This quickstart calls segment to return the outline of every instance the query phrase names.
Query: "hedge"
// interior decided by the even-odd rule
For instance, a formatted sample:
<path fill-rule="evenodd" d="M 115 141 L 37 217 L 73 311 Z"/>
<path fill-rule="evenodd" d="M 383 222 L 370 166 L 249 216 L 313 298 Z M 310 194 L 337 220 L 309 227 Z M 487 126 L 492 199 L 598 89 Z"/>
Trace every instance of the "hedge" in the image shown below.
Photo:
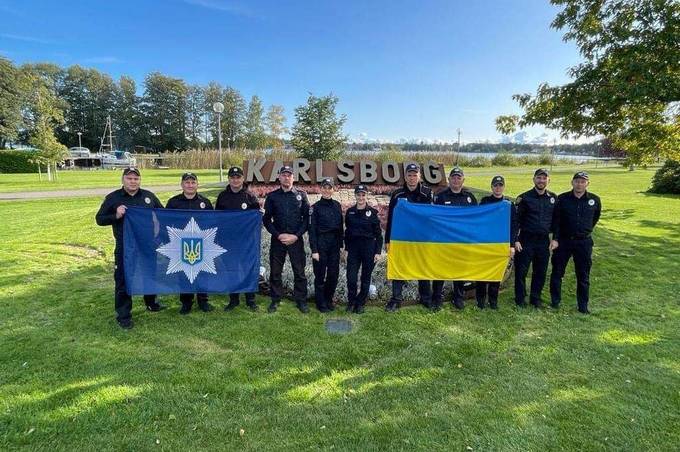
<path fill-rule="evenodd" d="M 0 173 L 32 173 L 37 171 L 37 165 L 29 161 L 33 156 L 33 152 L 28 151 L 8 150 L 0 150 Z"/>

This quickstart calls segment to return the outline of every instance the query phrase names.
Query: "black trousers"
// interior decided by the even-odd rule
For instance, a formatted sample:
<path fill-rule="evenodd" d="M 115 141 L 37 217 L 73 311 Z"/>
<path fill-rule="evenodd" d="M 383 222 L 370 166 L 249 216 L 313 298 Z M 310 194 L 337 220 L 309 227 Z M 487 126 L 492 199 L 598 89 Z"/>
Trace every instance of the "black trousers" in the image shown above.
<path fill-rule="evenodd" d="M 251 304 L 254 303 L 255 297 L 255 293 L 251 292 L 247 293 L 245 293 L 245 297 L 246 301 L 247 304 Z M 230 293 L 229 296 L 230 303 L 239 303 L 239 298 L 240 294 L 238 293 Z"/>
<path fill-rule="evenodd" d="M 180 293 L 180 300 L 183 305 L 191 306 L 193 303 L 194 297 L 194 293 Z M 208 293 L 196 293 L 196 299 L 199 305 L 204 304 L 208 302 Z"/>
<path fill-rule="evenodd" d="M 561 289 L 562 281 L 569 259 L 573 257 L 575 271 L 577 283 L 577 301 L 579 309 L 586 309 L 589 301 L 589 277 L 592 264 L 592 256 L 593 242 L 591 238 L 576 240 L 561 240 L 557 249 L 553 252 L 552 261 L 552 271 L 550 281 L 550 285 L 551 301 L 553 305 L 559 305 L 561 298 Z"/>
<path fill-rule="evenodd" d="M 432 299 L 430 281 L 428 280 L 418 280 L 418 289 L 419 293 L 420 301 L 423 305 L 430 306 Z M 392 296 L 389 303 L 401 303 L 403 300 L 403 288 L 407 281 L 401 280 L 392 280 Z"/>
<path fill-rule="evenodd" d="M 478 304 L 484 304 L 488 294 L 488 300 L 491 305 L 496 305 L 497 303 L 500 285 L 500 282 L 489 282 L 477 281 L 475 288 L 476 299 Z"/>
<path fill-rule="evenodd" d="M 348 304 L 354 306 L 363 306 L 366 302 L 368 296 L 372 273 L 375 265 L 374 261 L 375 239 L 371 238 L 359 239 L 361 238 L 353 238 L 350 243 L 346 243 L 347 253 L 347 282 Z M 361 287 L 358 292 L 358 274 L 361 267 Z"/>
<path fill-rule="evenodd" d="M 305 274 L 305 263 L 306 259 L 304 247 L 304 242 L 302 238 L 298 239 L 295 243 L 289 246 L 283 244 L 276 238 L 272 237 L 270 251 L 270 289 L 272 302 L 280 302 L 283 294 L 282 274 L 286 256 L 288 254 L 294 275 L 294 285 L 293 296 L 296 303 L 305 302 L 307 297 L 307 280 Z"/>
<path fill-rule="evenodd" d="M 323 236 L 319 238 L 319 247 L 318 251 L 319 257 L 318 261 L 312 259 L 314 275 L 314 284 L 316 307 L 321 308 L 331 306 L 337 285 L 339 273 L 340 255 L 340 248 L 335 233 L 332 238 L 324 238 Z"/>
<path fill-rule="evenodd" d="M 520 242 L 523 248 L 521 252 L 517 252 L 515 256 L 515 302 L 519 305 L 525 304 L 526 292 L 526 279 L 530 265 L 532 266 L 532 270 L 530 294 L 530 301 L 533 305 L 537 306 L 541 304 L 541 295 L 545 282 L 550 255 L 549 246 L 550 241 L 548 236 L 539 236 L 541 237 L 524 238 L 520 238 Z"/>
<path fill-rule="evenodd" d="M 458 305 L 464 302 L 464 289 L 465 281 L 453 281 L 452 286 L 453 284 L 453 297 L 452 301 Z M 446 281 L 436 280 L 432 284 L 432 299 L 433 303 L 437 304 L 441 304 L 443 295 L 443 290 L 445 282 Z"/>
<path fill-rule="evenodd" d="M 116 320 L 119 322 L 130 320 L 132 316 L 131 314 L 132 308 L 132 297 L 127 294 L 124 274 L 124 270 L 123 261 L 124 263 L 122 245 L 120 248 L 117 246 L 114 253 L 114 280 L 115 284 L 114 295 L 114 302 L 116 314 Z M 144 295 L 144 300 L 146 305 L 153 305 L 156 301 L 156 295 Z"/>

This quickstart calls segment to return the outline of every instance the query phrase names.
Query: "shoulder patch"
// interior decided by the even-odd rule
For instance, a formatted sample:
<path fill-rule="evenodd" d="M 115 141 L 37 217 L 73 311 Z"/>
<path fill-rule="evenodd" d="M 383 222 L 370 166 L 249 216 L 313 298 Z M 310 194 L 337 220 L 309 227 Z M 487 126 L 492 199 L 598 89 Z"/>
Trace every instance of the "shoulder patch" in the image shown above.
<path fill-rule="evenodd" d="M 520 196 L 517 197 L 515 202 L 518 204 L 522 201 L 522 197 Z"/>

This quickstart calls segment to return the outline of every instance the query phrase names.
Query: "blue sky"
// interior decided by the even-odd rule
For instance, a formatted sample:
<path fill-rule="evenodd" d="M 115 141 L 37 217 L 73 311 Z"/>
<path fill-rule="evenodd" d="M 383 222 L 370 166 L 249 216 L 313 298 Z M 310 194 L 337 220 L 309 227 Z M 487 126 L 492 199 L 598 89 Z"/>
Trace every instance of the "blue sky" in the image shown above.
<path fill-rule="evenodd" d="M 511 97 L 513 93 L 534 92 L 540 81 L 555 84 L 567 82 L 566 69 L 581 60 L 574 44 L 561 41 L 562 34 L 548 27 L 557 11 L 547 0 L 447 1 L 352 1 L 108 0 L 104 1 L 0 0 L 0 53 L 17 63 L 48 61 L 64 66 L 75 64 L 96 68 L 116 78 L 125 73 L 141 83 L 146 73 L 156 71 L 202 85 L 212 80 L 238 88 L 246 98 L 257 93 L 265 104 L 282 104 L 291 124 L 294 108 L 304 102 L 309 91 L 319 95 L 332 92 L 340 98 L 339 111 L 348 115 L 345 131 L 353 138 L 392 140 L 404 139 L 455 140 L 457 127 L 461 129 L 463 142 L 500 139 L 492 121 L 498 115 L 520 111 Z M 539 136 L 544 130 L 537 128 L 528 130 L 531 137 Z"/>

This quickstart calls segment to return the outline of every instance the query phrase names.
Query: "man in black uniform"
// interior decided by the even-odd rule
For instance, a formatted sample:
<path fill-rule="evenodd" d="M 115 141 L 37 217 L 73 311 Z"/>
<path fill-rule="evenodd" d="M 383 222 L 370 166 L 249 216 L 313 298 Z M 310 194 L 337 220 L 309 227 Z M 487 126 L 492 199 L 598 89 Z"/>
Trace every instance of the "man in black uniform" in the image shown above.
<path fill-rule="evenodd" d="M 270 264 L 270 280 L 271 302 L 267 312 L 272 313 L 276 311 L 283 295 L 282 272 L 287 253 L 289 256 L 294 275 L 294 288 L 293 295 L 298 308 L 303 314 L 309 311 L 306 301 L 307 295 L 307 280 L 305 274 L 305 263 L 306 259 L 303 236 L 307 229 L 309 214 L 309 205 L 306 193 L 294 187 L 294 179 L 292 167 L 286 165 L 281 167 L 278 173 L 279 177 L 280 188 L 268 194 L 265 201 L 263 221 L 265 228 L 271 233 Z"/>
<path fill-rule="evenodd" d="M 314 281 L 316 308 L 323 313 L 334 311 L 333 298 L 337 285 L 339 273 L 340 251 L 343 246 L 343 224 L 342 209 L 340 203 L 332 198 L 334 187 L 333 178 L 324 178 L 321 183 L 321 199 L 313 205 L 311 209 L 309 233 L 309 241 L 312 254 L 312 260 L 315 277 Z"/>
<path fill-rule="evenodd" d="M 369 291 L 373 269 L 381 254 L 383 239 L 378 211 L 367 204 L 367 197 L 368 189 L 363 185 L 358 185 L 355 189 L 356 204 L 348 209 L 345 216 L 345 249 L 347 253 L 347 285 L 348 299 L 347 312 L 354 312 L 360 314 L 364 312 L 364 307 Z M 360 266 L 361 268 L 361 290 L 357 293 L 357 279 Z"/>
<path fill-rule="evenodd" d="M 182 193 L 170 198 L 167 203 L 166 208 L 171 209 L 200 210 L 213 210 L 213 207 L 209 199 L 198 193 L 198 184 L 197 175 L 190 172 L 182 174 L 181 181 Z M 180 299 L 182 306 L 179 313 L 184 315 L 190 312 L 193 304 L 194 294 L 190 293 L 180 293 Z M 196 297 L 200 311 L 209 312 L 214 308 L 209 304 L 207 293 L 197 293 Z"/>
<path fill-rule="evenodd" d="M 385 235 L 385 243 L 386 249 L 389 253 L 389 246 L 393 215 L 394 208 L 400 199 L 405 199 L 413 203 L 431 204 L 433 200 L 432 191 L 421 183 L 420 178 L 420 168 L 418 164 L 413 163 L 406 165 L 406 173 L 404 186 L 394 191 L 391 195 L 388 211 L 388 216 Z M 384 309 L 388 312 L 394 312 L 398 310 L 403 300 L 403 287 L 406 281 L 400 280 L 392 280 L 392 296 Z M 431 294 L 430 281 L 424 280 L 418 280 L 418 287 L 421 304 L 428 308 L 431 308 Z"/>
<path fill-rule="evenodd" d="M 140 171 L 134 167 L 128 167 L 123 170 L 122 181 L 123 187 L 107 195 L 96 215 L 96 223 L 101 226 L 111 225 L 115 242 L 114 260 L 115 302 L 115 308 L 119 325 L 125 329 L 130 329 L 133 325 L 131 312 L 132 308 L 132 298 L 127 293 L 125 282 L 123 262 L 124 263 L 123 225 L 124 217 L 127 207 L 132 206 L 152 208 L 162 208 L 163 206 L 156 196 L 151 192 L 140 188 L 141 178 Z M 156 301 L 156 295 L 143 295 L 147 310 L 156 312 L 166 308 L 166 306 Z"/>
<path fill-rule="evenodd" d="M 215 210 L 260 210 L 260 205 L 256 196 L 245 187 L 242 167 L 234 166 L 228 170 L 229 185 L 219 194 L 215 206 Z M 230 300 L 223 310 L 230 311 L 239 305 L 239 293 L 232 293 L 228 295 Z M 255 293 L 245 293 L 246 304 L 251 311 L 257 311 L 258 307 L 255 301 Z"/>
<path fill-rule="evenodd" d="M 481 199 L 480 204 L 481 205 L 506 201 L 510 202 L 511 206 L 510 215 L 510 242 L 509 255 L 512 259 L 515 254 L 514 244 L 517 239 L 517 228 L 515 206 L 509 198 L 503 195 L 505 184 L 503 176 L 497 175 L 492 178 L 491 182 L 492 194 Z M 477 305 L 480 309 L 484 309 L 487 296 L 491 309 L 497 309 L 497 304 L 500 282 L 495 282 L 477 281 L 475 290 Z"/>
<path fill-rule="evenodd" d="M 526 306 L 526 277 L 528 273 L 529 266 L 532 265 L 532 271 L 530 295 L 530 303 L 538 309 L 542 304 L 541 295 L 545 281 L 550 253 L 556 246 L 556 242 L 550 240 L 549 234 L 552 230 L 553 218 L 553 213 L 556 201 L 556 195 L 546 189 L 549 183 L 549 174 L 546 169 L 541 168 L 535 171 L 533 179 L 534 188 L 522 194 L 516 199 L 519 234 L 515 246 L 516 251 L 515 264 L 515 301 L 518 306 L 522 307 Z"/>
<path fill-rule="evenodd" d="M 589 174 L 582 171 L 574 175 L 572 181 L 572 190 L 559 195 L 554 214 L 554 239 L 559 245 L 553 253 L 552 260 L 552 271 L 550 281 L 551 303 L 553 308 L 558 308 L 561 300 L 561 284 L 568 261 L 573 256 L 577 285 L 577 299 L 578 311 L 585 314 L 589 314 L 588 306 L 589 298 L 589 276 L 592 263 L 592 254 L 593 242 L 591 234 L 601 215 L 601 202 L 598 196 L 587 191 L 589 183 Z"/>
<path fill-rule="evenodd" d="M 477 201 L 473 193 L 463 187 L 464 179 L 464 172 L 460 167 L 456 166 L 450 171 L 449 178 L 449 186 L 435 196 L 434 204 L 439 205 L 463 207 L 477 206 Z M 453 304 L 456 309 L 464 309 L 464 289 L 465 281 L 453 281 Z M 435 311 L 440 310 L 442 305 L 442 294 L 444 285 L 444 281 L 434 280 L 433 285 L 432 308 Z"/>

